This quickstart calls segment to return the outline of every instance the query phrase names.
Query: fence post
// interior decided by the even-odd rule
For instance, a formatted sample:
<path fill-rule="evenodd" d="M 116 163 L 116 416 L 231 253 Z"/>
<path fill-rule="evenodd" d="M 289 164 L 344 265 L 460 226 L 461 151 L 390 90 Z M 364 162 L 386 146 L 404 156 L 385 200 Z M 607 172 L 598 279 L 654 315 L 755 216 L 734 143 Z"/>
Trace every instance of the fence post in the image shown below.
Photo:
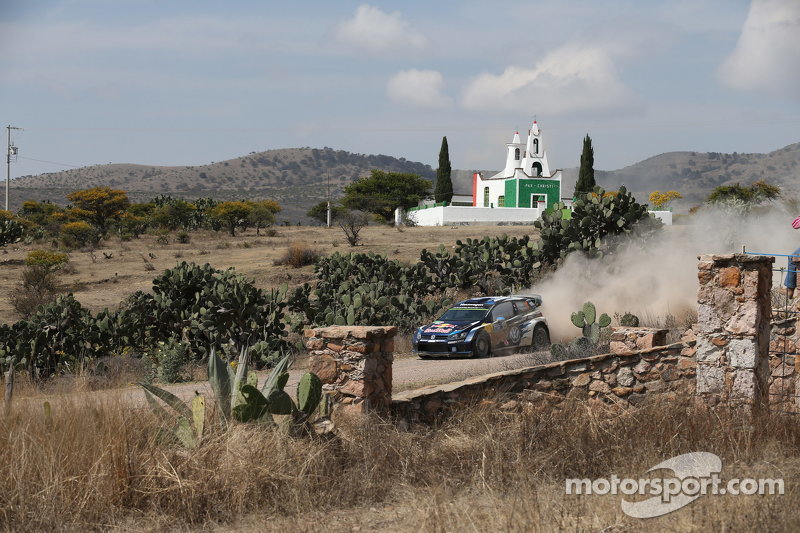
<path fill-rule="evenodd" d="M 309 370 L 319 376 L 323 383 L 323 389 L 331 402 L 334 415 L 338 411 L 346 411 L 352 413 L 363 413 L 367 411 L 382 413 L 387 413 L 392 402 L 392 367 L 394 347 L 394 338 L 397 332 L 397 326 L 331 326 L 306 330 L 304 334 L 306 347 L 310 355 Z"/>
<path fill-rule="evenodd" d="M 698 296 L 698 313 L 696 394 L 702 403 L 712 406 L 720 404 L 743 408 L 753 415 L 768 406 L 769 348 L 771 308 L 770 298 L 773 257 L 742 254 L 699 255 L 698 272 L 699 287 Z"/>

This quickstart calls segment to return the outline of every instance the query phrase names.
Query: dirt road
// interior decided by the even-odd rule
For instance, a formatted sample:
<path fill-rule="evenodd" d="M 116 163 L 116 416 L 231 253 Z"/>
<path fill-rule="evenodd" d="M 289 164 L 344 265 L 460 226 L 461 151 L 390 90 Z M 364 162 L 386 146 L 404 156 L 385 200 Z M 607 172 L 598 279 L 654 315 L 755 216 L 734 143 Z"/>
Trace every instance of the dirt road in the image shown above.
<path fill-rule="evenodd" d="M 449 383 L 484 374 L 547 363 L 551 357 L 548 351 L 532 353 L 514 354 L 484 359 L 453 359 L 423 360 L 409 354 L 403 354 L 396 356 L 393 366 L 393 392 L 395 393 L 437 384 Z M 77 393 L 59 396 L 39 396 L 19 399 L 20 402 L 48 400 L 55 408 L 60 401 L 72 400 L 90 397 L 100 403 L 113 402 L 123 402 L 134 407 L 142 407 L 146 405 L 144 394 L 140 387 L 132 385 L 126 388 Z M 175 395 L 188 400 L 197 392 L 203 394 L 207 400 L 213 400 L 214 396 L 208 380 L 171 385 L 164 387 Z M 292 394 L 304 370 L 290 370 L 290 379 L 287 385 L 287 391 L 291 390 Z M 259 384 L 263 383 L 267 372 L 260 373 Z"/>

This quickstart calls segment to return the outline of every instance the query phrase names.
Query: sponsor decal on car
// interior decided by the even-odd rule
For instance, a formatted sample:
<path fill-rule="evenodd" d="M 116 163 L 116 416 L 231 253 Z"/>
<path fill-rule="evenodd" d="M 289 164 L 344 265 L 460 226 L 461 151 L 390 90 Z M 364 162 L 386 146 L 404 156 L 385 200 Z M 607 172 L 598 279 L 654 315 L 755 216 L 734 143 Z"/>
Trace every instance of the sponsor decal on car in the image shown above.
<path fill-rule="evenodd" d="M 454 324 L 444 323 L 438 322 L 434 322 L 431 326 L 422 331 L 427 334 L 438 333 L 450 333 L 459 327 Z"/>

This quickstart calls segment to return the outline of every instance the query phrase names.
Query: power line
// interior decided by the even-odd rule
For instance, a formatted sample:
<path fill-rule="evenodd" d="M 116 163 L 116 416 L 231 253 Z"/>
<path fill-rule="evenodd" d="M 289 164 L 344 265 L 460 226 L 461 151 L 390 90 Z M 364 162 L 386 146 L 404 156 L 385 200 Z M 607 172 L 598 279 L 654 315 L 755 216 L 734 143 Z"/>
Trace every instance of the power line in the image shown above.
<path fill-rule="evenodd" d="M 29 161 L 33 161 L 43 163 L 54 164 L 52 165 L 66 166 L 74 168 L 81 168 L 89 165 L 76 165 L 59 162 L 30 158 L 22 156 L 18 156 L 19 159 L 23 159 Z"/>

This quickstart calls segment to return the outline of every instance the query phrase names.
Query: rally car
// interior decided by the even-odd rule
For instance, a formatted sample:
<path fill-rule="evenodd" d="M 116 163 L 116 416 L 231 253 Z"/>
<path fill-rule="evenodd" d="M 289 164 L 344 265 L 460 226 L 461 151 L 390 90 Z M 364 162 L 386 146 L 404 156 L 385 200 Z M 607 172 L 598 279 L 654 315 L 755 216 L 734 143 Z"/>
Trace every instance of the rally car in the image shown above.
<path fill-rule="evenodd" d="M 417 329 L 412 337 L 413 350 L 420 358 L 433 357 L 462 357 L 466 356 L 485 357 L 502 352 L 530 348 L 537 350 L 545 349 L 550 346 L 548 325 L 540 310 L 542 301 L 539 295 L 529 296 L 487 297 L 469 299 L 460 302 L 449 309 L 435 321 Z"/>

